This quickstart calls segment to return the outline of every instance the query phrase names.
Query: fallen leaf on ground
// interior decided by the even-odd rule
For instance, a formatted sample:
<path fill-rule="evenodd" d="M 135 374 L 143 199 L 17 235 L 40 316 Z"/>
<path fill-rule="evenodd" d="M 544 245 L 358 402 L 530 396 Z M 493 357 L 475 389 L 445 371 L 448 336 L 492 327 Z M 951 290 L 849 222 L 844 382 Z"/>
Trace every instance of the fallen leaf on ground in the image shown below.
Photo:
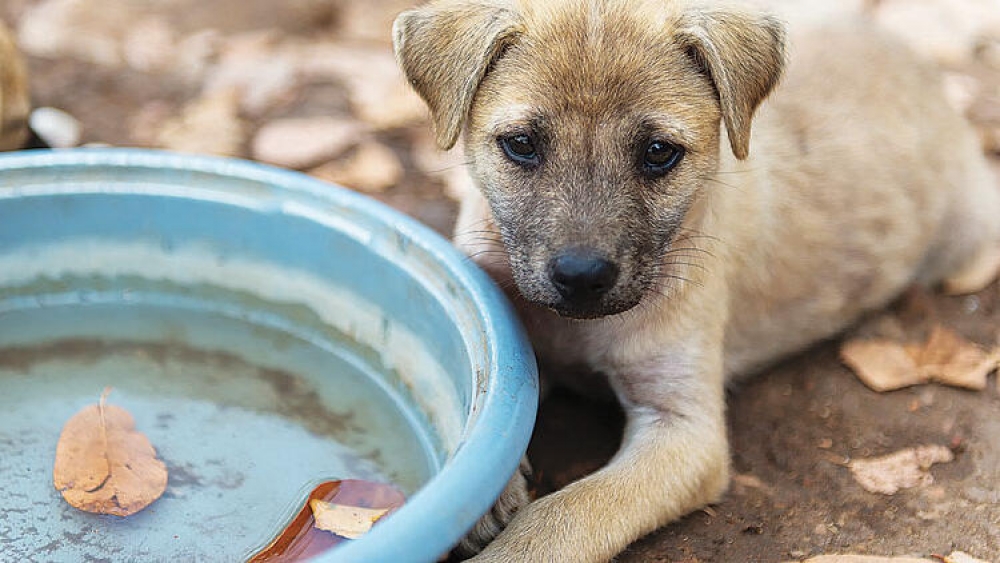
<path fill-rule="evenodd" d="M 926 382 L 916 363 L 905 347 L 895 342 L 884 340 L 854 340 L 846 342 L 842 347 L 840 353 L 843 361 L 869 387 L 877 392 L 890 391 Z"/>
<path fill-rule="evenodd" d="M 987 353 L 977 346 L 967 341 L 952 331 L 940 327 L 936 327 L 917 358 L 921 370 L 928 379 L 949 385 L 977 390 L 985 389 L 988 375 L 998 367 L 998 352 Z"/>
<path fill-rule="evenodd" d="M 949 448 L 938 445 L 928 445 L 914 448 L 908 448 L 883 457 L 851 460 L 848 465 L 856 481 L 869 492 L 892 495 L 902 489 L 933 484 L 933 477 L 928 470 L 934 463 L 945 463 L 953 461 L 954 455 Z"/>
<path fill-rule="evenodd" d="M 310 174 L 318 178 L 366 193 L 380 193 L 395 185 L 402 180 L 405 171 L 403 165 L 392 149 L 376 141 L 367 141 L 360 144 L 352 153 L 341 159 L 330 162 L 311 171 Z"/>
<path fill-rule="evenodd" d="M 957 551 L 943 558 L 945 563 L 989 563 L 987 561 L 975 558 L 968 554 L 960 551 Z"/>
<path fill-rule="evenodd" d="M 850 555 L 824 555 L 803 561 L 802 563 L 933 563 L 928 559 L 908 557 L 884 557 L 872 556 Z"/>
<path fill-rule="evenodd" d="M 757 477 L 750 474 L 734 474 L 732 477 L 732 483 L 733 489 L 736 494 L 745 494 L 750 490 L 758 490 L 771 495 L 774 491 L 773 487 L 766 484 Z"/>
<path fill-rule="evenodd" d="M 108 391 L 104 391 L 99 404 L 87 406 L 66 422 L 58 442 L 54 467 L 54 486 L 71 506 L 87 512 L 120 516 L 128 516 L 140 511 L 159 498 L 165 490 L 167 482 L 167 469 L 146 437 L 135 429 L 134 419 L 124 408 L 105 404 Z"/>
<path fill-rule="evenodd" d="M 180 114 L 166 121 L 156 136 L 156 144 L 160 147 L 180 152 L 203 153 L 225 156 L 241 156 L 246 137 L 245 126 L 239 115 L 239 99 L 236 90 L 215 93 L 193 101 L 183 108 Z"/>
<path fill-rule="evenodd" d="M 315 519 L 314 524 L 318 529 L 328 531 L 345 538 L 352 539 L 358 539 L 370 530 L 374 524 L 388 513 L 390 509 L 369 509 L 360 507 L 346 506 L 314 499 L 309 502 Z"/>
<path fill-rule="evenodd" d="M 905 345 L 885 339 L 848 341 L 841 347 L 841 357 L 845 364 L 854 371 L 865 384 L 877 392 L 884 392 L 933 381 L 948 385 L 976 390 L 986 389 L 988 375 L 1000 366 L 1000 349 L 988 353 L 950 330 L 938 326 L 923 345 Z"/>
<path fill-rule="evenodd" d="M 909 557 L 888 557 L 856 555 L 822 555 L 801 562 L 804 563 L 933 563 L 934 559 L 929 559 Z M 943 558 L 935 556 L 936 559 L 944 561 L 944 563 L 990 563 L 985 561 L 974 558 L 963 552 L 955 552 L 948 556 Z"/>

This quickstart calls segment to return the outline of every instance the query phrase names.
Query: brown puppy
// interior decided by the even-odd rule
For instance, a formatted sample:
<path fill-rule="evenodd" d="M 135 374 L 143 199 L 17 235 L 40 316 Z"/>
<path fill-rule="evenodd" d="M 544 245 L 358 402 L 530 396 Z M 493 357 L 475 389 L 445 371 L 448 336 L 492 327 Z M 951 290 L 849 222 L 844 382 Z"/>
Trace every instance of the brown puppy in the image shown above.
<path fill-rule="evenodd" d="M 728 484 L 728 456 L 724 412 L 724 383 L 839 331 L 866 311 L 884 305 L 909 284 L 952 280 L 956 289 L 973 289 L 993 274 L 1000 245 L 1000 198 L 971 129 L 947 106 L 937 77 L 902 47 L 857 21 L 787 34 L 780 21 L 752 10 L 674 0 L 441 0 L 399 16 L 395 30 L 397 55 L 410 81 L 430 107 L 440 146 L 451 147 L 465 129 L 465 150 L 478 190 L 467 195 L 458 227 L 459 243 L 499 280 L 516 282 L 517 302 L 546 375 L 578 387 L 605 380 L 627 411 L 628 422 L 620 452 L 600 471 L 522 508 L 476 561 L 605 562 L 641 535 L 719 498 Z M 504 524 L 519 490 L 515 483 L 477 533 L 480 537 Z"/>

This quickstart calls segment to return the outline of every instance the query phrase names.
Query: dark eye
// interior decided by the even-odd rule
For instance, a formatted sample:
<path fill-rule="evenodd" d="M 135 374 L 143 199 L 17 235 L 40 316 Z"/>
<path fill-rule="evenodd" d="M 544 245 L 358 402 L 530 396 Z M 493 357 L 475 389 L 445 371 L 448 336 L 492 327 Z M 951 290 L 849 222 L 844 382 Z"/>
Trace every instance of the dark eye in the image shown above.
<path fill-rule="evenodd" d="M 647 146 L 644 157 L 643 167 L 646 172 L 655 175 L 661 175 L 665 174 L 675 167 L 680 161 L 684 153 L 683 149 L 670 143 L 662 141 L 653 141 Z"/>
<path fill-rule="evenodd" d="M 525 165 L 533 165 L 537 164 L 539 159 L 535 143 L 531 136 L 524 134 L 520 134 L 500 138 L 500 144 L 506 155 L 509 159 L 518 164 Z"/>

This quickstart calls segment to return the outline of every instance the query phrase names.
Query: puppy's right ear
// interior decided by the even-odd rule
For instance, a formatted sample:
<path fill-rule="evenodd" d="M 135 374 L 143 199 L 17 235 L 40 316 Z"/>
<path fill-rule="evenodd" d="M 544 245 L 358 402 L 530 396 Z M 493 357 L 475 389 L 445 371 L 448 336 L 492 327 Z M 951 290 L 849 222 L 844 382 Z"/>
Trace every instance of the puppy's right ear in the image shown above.
<path fill-rule="evenodd" d="M 519 16 L 509 7 L 495 1 L 443 1 L 402 13 L 395 21 L 393 31 L 396 56 L 409 82 L 427 104 L 431 112 L 438 145 L 444 149 L 450 149 L 456 143 L 469 113 L 475 94 L 492 63 L 515 39 L 522 30 Z"/>

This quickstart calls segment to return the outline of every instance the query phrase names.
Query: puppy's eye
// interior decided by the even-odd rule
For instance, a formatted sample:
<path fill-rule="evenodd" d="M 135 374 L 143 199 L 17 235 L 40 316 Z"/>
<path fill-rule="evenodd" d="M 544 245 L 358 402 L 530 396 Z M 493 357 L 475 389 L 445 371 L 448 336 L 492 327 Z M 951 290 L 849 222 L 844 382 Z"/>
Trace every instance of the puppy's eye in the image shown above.
<path fill-rule="evenodd" d="M 524 134 L 520 134 L 500 138 L 499 140 L 501 147 L 508 158 L 514 162 L 521 165 L 534 165 L 538 163 L 539 157 L 534 141 L 531 136 Z"/>
<path fill-rule="evenodd" d="M 643 168 L 648 173 L 657 176 L 664 175 L 678 165 L 684 154 L 684 152 L 682 148 L 667 142 L 661 141 L 653 141 L 647 146 L 644 157 Z"/>

